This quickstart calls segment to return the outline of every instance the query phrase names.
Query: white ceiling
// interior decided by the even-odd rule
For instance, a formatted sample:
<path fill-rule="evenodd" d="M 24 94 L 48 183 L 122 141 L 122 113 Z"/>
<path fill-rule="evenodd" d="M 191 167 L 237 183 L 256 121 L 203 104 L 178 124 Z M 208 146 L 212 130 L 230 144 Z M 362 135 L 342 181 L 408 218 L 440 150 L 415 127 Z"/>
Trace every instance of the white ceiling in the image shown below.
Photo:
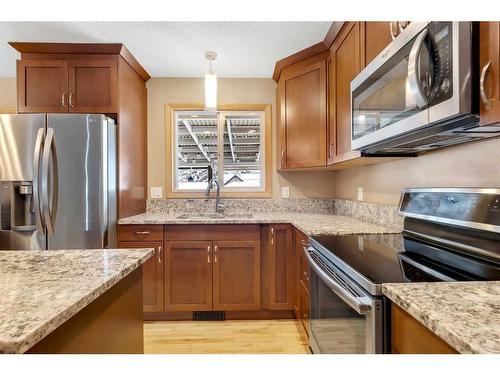
<path fill-rule="evenodd" d="M 123 43 L 153 77 L 202 77 L 209 66 L 204 57 L 204 51 L 215 50 L 220 55 L 213 65 L 218 77 L 271 77 L 276 61 L 312 45 L 322 41 L 331 23 L 327 22 L 0 22 L 0 77 L 15 77 L 15 61 L 20 55 L 6 43 L 10 41 L 75 42 L 104 43 L 108 42 Z"/>

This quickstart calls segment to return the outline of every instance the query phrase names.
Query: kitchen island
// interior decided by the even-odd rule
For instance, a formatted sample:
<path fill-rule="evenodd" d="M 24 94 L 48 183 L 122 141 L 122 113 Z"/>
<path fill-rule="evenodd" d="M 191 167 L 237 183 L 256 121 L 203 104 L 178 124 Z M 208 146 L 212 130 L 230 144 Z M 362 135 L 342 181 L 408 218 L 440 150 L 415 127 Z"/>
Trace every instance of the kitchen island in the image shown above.
<path fill-rule="evenodd" d="M 383 284 L 383 293 L 401 309 L 459 353 L 492 354 L 500 354 L 500 318 L 499 314 L 500 306 L 500 281 L 479 281 L 477 282 L 435 282 L 392 284 Z M 429 343 L 425 342 L 426 350 L 429 350 Z M 413 332 L 405 332 L 406 336 Z"/>
<path fill-rule="evenodd" d="M 129 249 L 125 250 L 109 249 L 94 250 L 5 251 L 0 251 L 0 353 L 143 353 L 142 284 L 142 266 L 153 254 L 153 249 Z"/>

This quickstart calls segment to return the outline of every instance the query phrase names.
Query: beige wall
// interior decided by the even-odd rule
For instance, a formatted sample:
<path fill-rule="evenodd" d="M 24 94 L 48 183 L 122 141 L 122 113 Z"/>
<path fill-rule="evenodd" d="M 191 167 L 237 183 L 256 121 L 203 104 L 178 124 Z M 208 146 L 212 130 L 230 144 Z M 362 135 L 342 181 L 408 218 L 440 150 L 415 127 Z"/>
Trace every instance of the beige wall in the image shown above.
<path fill-rule="evenodd" d="M 414 158 L 404 159 L 368 166 L 334 172 L 335 197 L 353 200 L 357 200 L 357 187 L 362 185 L 364 192 L 364 200 L 370 202 L 397 205 L 399 201 L 399 195 L 402 188 L 411 187 L 500 187 L 500 138 L 451 147 Z"/>
<path fill-rule="evenodd" d="M 165 103 L 203 103 L 204 95 L 203 78 L 153 78 L 147 83 L 148 91 L 148 186 L 161 186 L 165 192 L 166 157 L 165 136 Z M 271 79 L 244 79 L 220 78 L 218 82 L 218 100 L 220 104 L 250 103 L 257 104 L 272 104 L 273 120 L 273 146 L 276 141 L 276 132 L 275 99 L 276 83 Z M 273 197 L 281 197 L 281 186 L 289 186 L 291 198 L 304 197 L 333 197 L 333 174 L 329 172 L 298 172 L 276 173 L 275 151 L 273 154 Z"/>
<path fill-rule="evenodd" d="M 16 78 L 0 78 L 0 110 L 10 109 L 8 108 L 15 109 L 16 107 Z"/>

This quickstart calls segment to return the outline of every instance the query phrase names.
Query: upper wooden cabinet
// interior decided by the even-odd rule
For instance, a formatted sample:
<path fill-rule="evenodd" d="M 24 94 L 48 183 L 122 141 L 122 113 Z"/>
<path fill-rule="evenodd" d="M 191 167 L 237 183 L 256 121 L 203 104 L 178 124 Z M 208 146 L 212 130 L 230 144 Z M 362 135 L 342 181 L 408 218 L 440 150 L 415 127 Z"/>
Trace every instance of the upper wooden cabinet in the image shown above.
<path fill-rule="evenodd" d="M 146 83 L 150 77 L 144 69 L 122 44 L 46 43 L 10 42 L 11 46 L 21 53 L 21 59 L 17 61 L 18 113 L 101 113 L 113 118 L 118 123 L 118 218 L 131 216 L 145 211 L 147 188 L 146 164 L 147 160 L 147 96 Z"/>
<path fill-rule="evenodd" d="M 61 60 L 17 60 L 17 67 L 18 97 L 18 113 L 30 113 L 51 112 L 55 113 L 68 111 L 67 107 L 68 75 L 68 62 Z"/>
<path fill-rule="evenodd" d="M 392 36 L 395 32 L 394 29 L 397 28 L 397 23 L 392 23 L 392 31 L 391 28 L 391 22 L 387 21 L 369 21 L 363 22 L 362 29 L 362 38 L 364 39 L 365 53 L 363 65 L 365 66 L 369 64 L 383 49 L 389 45 L 392 40 Z"/>
<path fill-rule="evenodd" d="M 500 122 L 500 22 L 480 22 L 480 70 L 479 74 L 481 78 L 480 87 L 480 126 L 488 125 Z"/>
<path fill-rule="evenodd" d="M 42 112 L 61 113 L 69 112 L 78 113 L 117 113 L 118 93 L 118 78 L 117 69 L 118 63 L 117 59 L 101 60 L 40 60 L 36 59 L 32 60 L 18 60 L 18 113 L 38 113 Z"/>
<path fill-rule="evenodd" d="M 343 28 L 332 45 L 330 58 L 328 83 L 329 109 L 329 160 L 334 163 L 361 157 L 360 152 L 351 150 L 351 123 L 350 82 L 361 70 L 361 57 L 362 45 L 360 36 L 361 28 L 361 22 L 348 22 Z"/>
<path fill-rule="evenodd" d="M 283 169 L 322 166 L 326 165 L 326 65 L 325 61 L 327 54 L 321 54 L 290 66 L 284 69 L 278 82 L 277 95 L 279 127 L 279 167 Z"/>
<path fill-rule="evenodd" d="M 110 60 L 77 60 L 75 61 L 70 61 L 68 65 L 69 78 L 68 101 L 69 112 L 91 113 L 95 112 L 102 113 L 117 113 L 118 91 L 118 85 L 117 62 Z"/>

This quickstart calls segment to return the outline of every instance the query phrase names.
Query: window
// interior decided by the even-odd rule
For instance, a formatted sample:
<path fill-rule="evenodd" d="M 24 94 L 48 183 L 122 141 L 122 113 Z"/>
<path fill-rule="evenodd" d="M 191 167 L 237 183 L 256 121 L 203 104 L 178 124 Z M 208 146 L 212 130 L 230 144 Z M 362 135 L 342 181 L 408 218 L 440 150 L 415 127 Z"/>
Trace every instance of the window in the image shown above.
<path fill-rule="evenodd" d="M 211 173 L 216 173 L 221 185 L 222 195 L 229 196 L 237 194 L 240 196 L 266 196 L 270 194 L 270 139 L 270 106 L 260 106 L 250 109 L 240 110 L 235 106 L 230 110 L 222 110 L 216 113 L 207 112 L 202 110 L 181 108 L 170 108 L 172 134 L 171 151 L 172 174 L 171 179 L 172 186 L 171 195 L 198 195 L 206 189 L 209 180 L 213 177 Z M 217 171 L 212 171 L 209 166 L 211 157 L 216 160 Z"/>

